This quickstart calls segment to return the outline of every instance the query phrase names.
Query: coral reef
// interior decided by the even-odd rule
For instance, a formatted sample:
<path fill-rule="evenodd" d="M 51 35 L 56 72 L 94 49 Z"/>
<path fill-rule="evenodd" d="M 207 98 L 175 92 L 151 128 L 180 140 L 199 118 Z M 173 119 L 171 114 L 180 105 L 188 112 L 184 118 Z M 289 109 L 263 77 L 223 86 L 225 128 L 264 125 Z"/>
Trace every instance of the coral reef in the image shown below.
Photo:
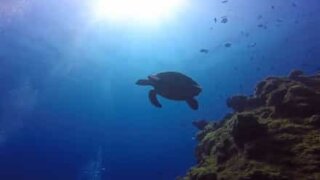
<path fill-rule="evenodd" d="M 187 173 L 185 177 L 177 178 L 183 180 L 320 180 L 320 74 L 309 76 L 305 76 L 302 71 L 295 70 L 287 77 L 270 77 L 259 83 L 256 88 L 254 95 L 250 97 L 242 96 L 236 96 L 228 99 L 227 105 L 233 109 L 234 113 L 227 115 L 224 119 L 219 122 L 207 122 L 205 121 L 193 122 L 200 131 L 197 135 L 198 143 L 196 150 L 197 165 L 191 168 Z"/>

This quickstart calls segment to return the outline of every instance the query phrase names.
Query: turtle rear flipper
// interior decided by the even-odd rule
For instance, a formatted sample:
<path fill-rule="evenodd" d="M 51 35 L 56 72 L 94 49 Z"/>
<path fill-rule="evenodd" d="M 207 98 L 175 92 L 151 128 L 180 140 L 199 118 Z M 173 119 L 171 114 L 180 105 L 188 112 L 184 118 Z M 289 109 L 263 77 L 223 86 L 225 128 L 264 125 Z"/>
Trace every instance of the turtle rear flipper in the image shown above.
<path fill-rule="evenodd" d="M 189 107 L 193 109 L 193 110 L 197 110 L 199 106 L 197 100 L 193 98 L 186 100 L 187 104 L 188 102 Z"/>
<path fill-rule="evenodd" d="M 155 90 L 150 90 L 149 93 L 149 98 L 152 104 L 157 107 L 161 108 L 162 106 L 159 102 L 156 96 L 157 94 Z"/>

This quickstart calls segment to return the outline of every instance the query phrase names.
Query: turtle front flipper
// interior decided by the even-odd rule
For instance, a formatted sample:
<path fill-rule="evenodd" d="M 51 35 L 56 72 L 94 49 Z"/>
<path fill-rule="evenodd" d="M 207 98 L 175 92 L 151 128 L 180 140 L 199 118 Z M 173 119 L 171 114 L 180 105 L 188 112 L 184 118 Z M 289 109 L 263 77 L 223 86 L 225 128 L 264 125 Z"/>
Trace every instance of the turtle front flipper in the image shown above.
<path fill-rule="evenodd" d="M 197 100 L 193 98 L 186 100 L 187 104 L 188 102 L 189 107 L 193 109 L 193 110 L 197 110 L 199 106 Z"/>
<path fill-rule="evenodd" d="M 150 90 L 149 93 L 149 98 L 152 104 L 157 107 L 161 108 L 162 106 L 159 102 L 157 98 L 157 94 L 155 90 Z"/>

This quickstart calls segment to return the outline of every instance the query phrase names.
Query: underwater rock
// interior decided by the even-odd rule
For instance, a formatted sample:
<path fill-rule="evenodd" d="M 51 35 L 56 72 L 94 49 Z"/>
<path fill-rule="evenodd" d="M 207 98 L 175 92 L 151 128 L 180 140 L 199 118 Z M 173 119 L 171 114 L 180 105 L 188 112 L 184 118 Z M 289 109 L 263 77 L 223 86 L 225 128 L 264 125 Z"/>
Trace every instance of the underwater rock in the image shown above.
<path fill-rule="evenodd" d="M 235 121 L 234 121 L 232 129 L 231 134 L 233 137 L 235 142 L 238 146 L 242 146 L 243 144 L 251 141 L 258 138 L 263 135 L 265 134 L 265 128 L 258 122 L 257 117 L 256 117 L 252 114 L 238 114 L 236 117 Z"/>
<path fill-rule="evenodd" d="M 256 108 L 263 105 L 264 103 L 261 99 L 257 98 L 248 97 L 240 95 L 236 96 L 234 96 L 230 98 L 227 99 L 227 106 L 231 108 L 235 111 L 237 112 L 241 112 L 245 110 Z"/>
<path fill-rule="evenodd" d="M 191 168 L 181 180 L 316 180 L 320 179 L 320 75 L 306 76 L 300 71 L 292 71 L 288 77 L 270 77 L 257 84 L 255 91 L 254 96 L 235 96 L 227 100 L 227 105 L 236 112 L 226 115 L 221 121 L 212 122 L 208 121 L 198 122 L 201 129 L 197 136 L 199 142 L 196 148 L 197 165 Z"/>
<path fill-rule="evenodd" d="M 224 122 L 225 121 L 215 122 L 210 122 L 205 120 L 201 120 L 199 121 L 195 121 L 193 122 L 197 122 L 195 126 L 200 130 L 202 130 L 198 132 L 196 136 L 198 140 L 201 140 L 208 132 L 212 132 L 220 128 Z M 196 126 L 199 126 L 199 124 L 197 123 L 200 123 L 200 128 Z"/>
<path fill-rule="evenodd" d="M 214 173 L 202 173 L 202 171 L 198 171 L 200 172 L 196 172 L 192 174 L 190 174 L 190 178 L 191 176 L 190 180 L 200 180 L 198 179 L 205 180 L 217 180 L 217 175 Z M 183 178 L 180 179 L 183 180 Z"/>
<path fill-rule="evenodd" d="M 295 78 L 303 75 L 303 71 L 299 70 L 294 70 L 289 74 L 289 78 L 294 79 Z"/>
<path fill-rule="evenodd" d="M 240 177 L 239 180 L 290 180 L 290 179 L 284 176 L 275 175 L 266 173 L 263 171 L 258 170 L 253 172 L 252 172 L 247 175 Z"/>
<path fill-rule="evenodd" d="M 297 86 L 291 86 L 287 91 L 281 104 L 277 106 L 276 107 L 276 113 L 280 115 L 281 116 L 285 116 L 289 117 L 293 116 L 300 117 L 308 117 L 312 116 L 312 115 L 320 112 L 320 93 L 315 92 L 314 90 L 305 86 L 301 86 L 295 85 Z"/>
<path fill-rule="evenodd" d="M 207 126 L 209 122 L 205 120 L 200 120 L 196 121 L 193 121 L 192 123 L 197 129 L 202 130 L 206 127 L 204 126 Z"/>
<path fill-rule="evenodd" d="M 240 112 L 244 110 L 245 109 L 245 105 L 247 101 L 247 97 L 246 96 L 238 95 L 239 96 L 235 96 L 231 98 L 227 99 L 227 106 L 231 108 L 236 111 L 240 111 Z"/>
<path fill-rule="evenodd" d="M 314 115 L 311 117 L 310 118 L 307 122 L 307 123 L 315 126 L 320 127 L 320 115 Z"/>

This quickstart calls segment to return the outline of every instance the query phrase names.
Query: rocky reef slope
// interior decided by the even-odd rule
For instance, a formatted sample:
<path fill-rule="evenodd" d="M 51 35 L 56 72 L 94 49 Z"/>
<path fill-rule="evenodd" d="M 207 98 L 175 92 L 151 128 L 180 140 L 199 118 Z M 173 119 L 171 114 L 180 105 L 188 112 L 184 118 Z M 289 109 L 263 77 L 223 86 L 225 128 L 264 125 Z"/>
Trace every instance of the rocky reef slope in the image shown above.
<path fill-rule="evenodd" d="M 178 179 L 185 180 L 320 180 L 320 74 L 310 76 L 306 76 L 300 71 L 294 71 L 287 77 L 270 77 L 259 83 L 256 88 L 254 95 L 249 97 L 243 96 L 236 96 L 228 99 L 227 105 L 233 109 L 234 113 L 227 115 L 224 119 L 219 122 L 198 121 L 193 123 L 201 130 L 197 135 L 198 143 L 196 150 L 197 165 L 193 167 L 187 172 L 186 176 Z"/>

